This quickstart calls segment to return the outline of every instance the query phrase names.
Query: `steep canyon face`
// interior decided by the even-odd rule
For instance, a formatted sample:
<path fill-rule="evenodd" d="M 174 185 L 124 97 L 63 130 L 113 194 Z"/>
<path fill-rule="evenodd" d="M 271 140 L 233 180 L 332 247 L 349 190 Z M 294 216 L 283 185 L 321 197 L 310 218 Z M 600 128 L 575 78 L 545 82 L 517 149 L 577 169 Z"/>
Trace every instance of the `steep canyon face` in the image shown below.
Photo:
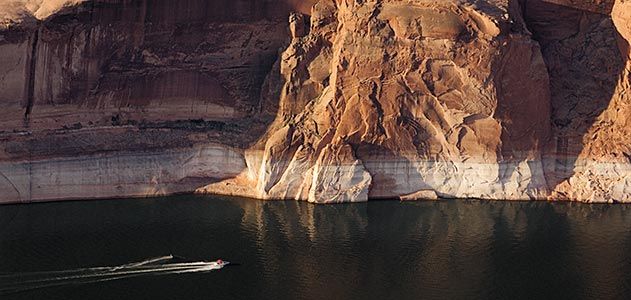
<path fill-rule="evenodd" d="M 267 199 L 293 199 L 321 203 L 355 202 L 381 198 L 420 199 L 453 198 L 568 200 L 591 202 L 631 201 L 631 93 L 631 1 L 539 0 L 368 1 L 346 0 L 292 1 L 236 1 L 97 0 L 64 6 L 42 22 L 27 14 L 0 32 L 0 189 L 6 196 L 0 203 L 76 198 L 143 196 L 181 192 L 221 193 Z"/>
<path fill-rule="evenodd" d="M 554 133 L 550 146 L 551 157 L 556 159 L 554 169 L 547 173 L 552 199 L 585 199 L 589 201 L 628 201 L 629 167 L 631 148 L 627 145 L 630 138 L 628 122 L 629 118 L 629 30 L 631 7 L 628 1 L 593 2 L 589 1 L 528 1 L 523 4 L 525 17 L 535 39 L 540 42 L 550 77 L 552 101 L 552 122 Z"/>

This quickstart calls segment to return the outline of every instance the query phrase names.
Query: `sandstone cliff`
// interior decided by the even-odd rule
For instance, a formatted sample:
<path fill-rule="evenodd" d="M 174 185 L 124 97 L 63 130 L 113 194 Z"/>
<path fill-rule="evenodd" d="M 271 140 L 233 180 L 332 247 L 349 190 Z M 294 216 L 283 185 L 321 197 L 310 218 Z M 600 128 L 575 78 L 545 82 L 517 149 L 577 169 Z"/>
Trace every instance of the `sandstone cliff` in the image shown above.
<path fill-rule="evenodd" d="M 31 201 L 67 198 L 120 197 L 192 191 L 241 195 L 265 199 L 296 199 L 320 203 L 364 201 L 381 198 L 421 199 L 452 198 L 571 200 L 594 202 L 631 201 L 631 128 L 629 123 L 631 95 L 631 1 L 549 0 L 354 1 L 350 0 L 288 1 L 163 1 L 95 1 L 67 7 L 42 21 L 27 18 L 0 32 L 0 97 L 0 188 L 7 196 L 0 202 Z"/>

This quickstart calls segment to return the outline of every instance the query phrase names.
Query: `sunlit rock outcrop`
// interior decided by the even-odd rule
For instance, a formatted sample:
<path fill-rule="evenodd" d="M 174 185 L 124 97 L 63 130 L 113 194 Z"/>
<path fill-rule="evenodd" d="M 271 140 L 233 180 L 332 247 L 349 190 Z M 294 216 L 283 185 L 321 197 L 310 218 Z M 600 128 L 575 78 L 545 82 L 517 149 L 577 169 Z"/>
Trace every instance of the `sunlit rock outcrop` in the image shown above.
<path fill-rule="evenodd" d="M 350 0 L 158 1 L 97 0 L 48 2 L 9 1 L 21 13 L 0 30 L 0 88 L 0 190 L 11 191 L 4 202 L 147 195 L 191 191 L 248 196 L 263 199 L 291 199 L 322 203 L 359 202 L 383 197 L 406 200 L 452 198 L 576 200 L 590 202 L 631 201 L 630 50 L 630 1 L 544 0 L 354 1 Z M 148 170 L 146 175 L 133 175 L 125 166 Z M 81 169 L 71 158 L 91 167 Z M 57 182 L 65 188 L 49 188 Z"/>
<path fill-rule="evenodd" d="M 86 0 L 0 0 L 0 29 L 3 29 L 13 25 L 16 25 L 34 18 L 41 20 L 46 18 L 64 8 L 78 4 Z"/>
<path fill-rule="evenodd" d="M 462 2 L 417 1 L 410 3 L 391 1 L 354 2 L 350 1 L 320 1 L 313 9 L 305 35 L 295 35 L 280 61 L 280 72 L 283 77 L 277 118 L 259 144 L 250 149 L 248 178 L 256 188 L 252 195 L 264 198 L 285 198 L 324 202 L 364 201 L 370 198 L 404 197 L 428 190 L 443 197 L 467 197 L 505 199 L 542 198 L 546 189 L 540 155 L 542 146 L 549 138 L 550 100 L 547 72 L 537 43 L 531 39 L 518 10 L 499 3 L 489 3 L 494 9 L 484 10 Z M 326 180 L 316 180 L 323 169 L 327 170 Z M 320 195 L 315 191 L 329 191 Z"/>

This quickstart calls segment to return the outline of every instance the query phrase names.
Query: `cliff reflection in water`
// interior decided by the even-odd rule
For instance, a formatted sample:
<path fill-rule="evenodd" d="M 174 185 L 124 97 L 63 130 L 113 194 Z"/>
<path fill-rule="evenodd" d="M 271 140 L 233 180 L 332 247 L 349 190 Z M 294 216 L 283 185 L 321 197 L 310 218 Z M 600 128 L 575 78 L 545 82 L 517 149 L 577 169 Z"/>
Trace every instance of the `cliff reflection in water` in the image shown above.
<path fill-rule="evenodd" d="M 481 201 L 387 202 L 333 206 L 316 206 L 294 202 L 237 201 L 243 210 L 242 229 L 255 234 L 260 258 L 264 265 L 266 282 L 272 289 L 293 288 L 299 294 L 312 295 L 316 289 L 318 297 L 363 296 L 371 298 L 396 297 L 408 298 L 412 295 L 499 297 L 522 295 L 530 297 L 552 296 L 577 298 L 610 296 L 619 297 L 630 291 L 631 249 L 631 211 L 629 207 L 575 204 L 554 204 L 543 202 L 487 202 Z M 296 275 L 278 278 L 278 272 Z"/>
<path fill-rule="evenodd" d="M 443 200 L 431 202 L 378 201 L 360 204 L 324 206 L 298 202 L 266 202 L 247 199 L 220 197 L 179 196 L 154 199 L 50 203 L 31 205 L 0 206 L 0 273 L 13 274 L 42 271 L 54 271 L 97 266 L 115 266 L 171 253 L 195 261 L 223 258 L 239 265 L 207 274 L 172 275 L 37 290 L 14 295 L 7 299 L 205 299 L 209 297 L 235 299 L 392 299 L 445 298 L 488 299 L 507 298 L 518 299 L 561 298 L 566 299 L 623 298 L 631 292 L 631 207 L 623 205 L 594 205 L 536 202 L 493 202 L 462 200 Z"/>

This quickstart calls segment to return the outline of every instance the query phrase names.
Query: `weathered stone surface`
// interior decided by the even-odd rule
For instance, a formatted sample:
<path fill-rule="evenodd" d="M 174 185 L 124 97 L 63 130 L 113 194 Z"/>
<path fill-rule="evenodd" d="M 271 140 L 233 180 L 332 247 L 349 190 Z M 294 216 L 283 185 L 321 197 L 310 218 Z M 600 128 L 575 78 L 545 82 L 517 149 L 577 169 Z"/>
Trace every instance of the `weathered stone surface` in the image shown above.
<path fill-rule="evenodd" d="M 111 117 L 134 120 L 168 121 L 186 119 L 227 119 L 242 118 L 257 107 L 261 86 L 287 36 L 286 17 L 289 7 L 278 5 L 273 6 L 265 1 L 237 4 L 232 1 L 155 1 L 150 5 L 145 1 L 93 1 L 63 10 L 37 26 L 25 26 L 17 30 L 9 30 L 5 34 L 20 43 L 14 43 L 7 38 L 1 47 L 13 47 L 2 60 L 14 60 L 28 65 L 7 65 L 7 71 L 18 70 L 24 75 L 12 77 L 11 82 L 3 81 L 10 89 L 9 93 L 2 93 L 3 104 L 11 108 L 2 112 L 2 128 L 26 128 L 30 129 L 57 128 L 79 123 L 86 127 L 90 121 L 97 126 L 109 125 Z"/>
<path fill-rule="evenodd" d="M 541 146 L 547 142 L 550 132 L 548 75 L 537 43 L 521 28 L 511 28 L 514 18 L 521 18 L 519 13 L 500 3 L 494 3 L 496 10 L 478 10 L 459 2 L 418 1 L 413 4 L 389 1 L 359 3 L 320 1 L 312 11 L 310 33 L 303 37 L 296 35 L 282 56 L 280 68 L 284 81 L 277 118 L 260 144 L 263 159 L 249 164 L 252 181 L 257 183 L 256 197 L 274 198 L 278 195 L 268 193 L 277 186 L 282 190 L 299 190 L 306 185 L 311 190 L 329 190 L 352 189 L 365 171 L 371 177 L 368 195 L 372 198 L 392 198 L 430 189 L 445 197 L 469 197 L 506 199 L 541 198 L 546 188 L 540 163 L 520 163 L 528 161 L 540 161 Z M 321 202 L 337 198 L 330 195 L 292 193 L 283 197 Z M 331 169 L 333 179 L 316 181 L 318 169 Z M 346 201 L 364 201 L 363 193 L 345 194 Z M 347 169 L 350 184 L 337 182 L 342 169 Z M 328 149 L 348 149 L 334 158 L 321 159 L 330 155 Z M 521 174 L 529 174 L 528 178 L 520 181 Z M 308 174 L 301 177 L 287 174 Z"/>
<path fill-rule="evenodd" d="M 612 12 L 612 18 L 617 30 L 622 37 L 619 41 L 621 51 L 624 56 L 625 52 L 631 60 L 631 47 L 629 46 L 631 42 L 631 1 L 617 0 L 614 5 Z"/>
<path fill-rule="evenodd" d="M 1 203 L 13 202 L 24 203 L 50 200 L 69 199 L 111 198 L 129 196 L 146 197 L 188 192 L 203 184 L 236 176 L 244 167 L 243 156 L 237 151 L 221 145 L 205 145 L 207 146 L 182 149 L 172 149 L 167 151 L 125 152 L 118 152 L 114 154 L 90 155 L 19 162 L 0 162 L 0 189 L 3 193 Z"/>
<path fill-rule="evenodd" d="M 542 199 L 598 202 L 631 201 L 631 125 L 630 1 L 519 0 L 379 1 L 326 0 L 315 1 L 198 1 L 119 1 L 96 0 L 65 8 L 43 21 L 23 20 L 0 33 L 0 68 L 8 75 L 0 78 L 0 157 L 8 174 L 34 162 L 43 166 L 27 177 L 7 180 L 17 187 L 42 176 L 68 182 L 72 189 L 53 189 L 49 182 L 26 200 L 140 195 L 147 186 L 157 187 L 146 176 L 111 179 L 123 164 L 147 166 L 153 175 L 161 169 L 172 175 L 178 164 L 186 169 L 161 181 L 171 183 L 200 174 L 202 179 L 163 191 L 191 191 L 237 195 L 266 199 L 293 199 L 321 203 L 357 202 L 380 198 L 419 199 L 425 198 Z M 189 160 L 168 156 L 207 146 L 228 148 L 231 156 L 210 172 L 214 154 Z M 97 171 L 105 156 L 110 157 L 101 176 Z M 164 165 L 151 162 L 143 157 L 163 157 Z M 64 164 L 71 156 L 81 156 L 80 163 Z M 110 187 L 128 181 L 128 188 L 116 190 Z M 89 194 L 94 182 L 99 182 L 99 193 Z M 86 177 L 78 165 L 86 164 Z"/>
<path fill-rule="evenodd" d="M 594 202 L 629 201 L 629 160 L 626 156 L 629 151 L 628 142 L 631 138 L 628 127 L 629 77 L 628 43 L 622 35 L 629 19 L 620 9 L 624 2 L 602 1 L 609 9 L 595 12 L 580 5 L 568 5 L 562 6 L 531 0 L 525 4 L 526 19 L 535 37 L 540 41 L 551 81 L 554 135 L 546 155 L 555 159 L 548 160 L 546 176 L 551 190 L 550 199 L 577 199 Z"/>
<path fill-rule="evenodd" d="M 13 25 L 33 21 L 33 19 L 44 19 L 57 12 L 65 7 L 79 4 L 85 0 L 4 0 L 0 2 L 0 30 L 5 29 Z"/>
<path fill-rule="evenodd" d="M 608 14 L 610 13 L 615 0 L 542 0 L 545 2 L 577 9 L 597 13 L 604 14 Z"/>

